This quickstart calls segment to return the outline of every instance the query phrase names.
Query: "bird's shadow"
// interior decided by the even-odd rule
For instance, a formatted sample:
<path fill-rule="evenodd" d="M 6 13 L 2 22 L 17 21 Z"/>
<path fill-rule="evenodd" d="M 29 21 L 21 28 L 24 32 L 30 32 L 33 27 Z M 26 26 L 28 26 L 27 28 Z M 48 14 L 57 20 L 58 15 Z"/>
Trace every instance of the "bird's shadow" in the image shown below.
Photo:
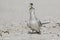
<path fill-rule="evenodd" d="M 32 32 L 28 32 L 28 34 L 40 34 L 42 33 Z"/>

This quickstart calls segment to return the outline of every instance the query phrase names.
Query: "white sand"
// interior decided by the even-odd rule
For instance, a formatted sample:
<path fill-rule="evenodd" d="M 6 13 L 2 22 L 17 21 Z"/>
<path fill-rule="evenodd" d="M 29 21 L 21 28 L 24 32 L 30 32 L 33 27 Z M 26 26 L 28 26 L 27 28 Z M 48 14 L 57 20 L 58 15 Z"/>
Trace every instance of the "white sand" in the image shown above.
<path fill-rule="evenodd" d="M 43 26 L 47 26 L 45 27 L 41 27 L 41 34 L 28 34 L 29 29 L 25 26 L 19 25 L 15 27 L 14 28 L 9 30 L 10 34 L 4 33 L 2 33 L 2 37 L 0 37 L 0 40 L 3 40 L 1 39 L 6 40 L 60 40 L 60 30 L 59 32 L 60 28 L 60 25 L 59 27 L 56 23 L 55 26 L 57 27 L 53 28 L 54 24 L 52 23 L 50 23 Z M 11 28 L 12 28 L 12 27 L 11 26 Z M 6 27 L 6 29 L 7 29 L 7 28 Z"/>
<path fill-rule="evenodd" d="M 60 26 L 56 25 L 55 22 L 60 22 L 60 0 L 0 0 L 0 33 L 2 34 L 2 38 L 0 35 L 0 40 L 60 40 L 60 30 Z M 47 19 L 47 21 L 51 21 L 52 23 L 44 25 L 42 25 L 47 27 L 42 27 L 41 30 L 41 35 L 35 34 L 28 34 L 29 29 L 30 30 L 26 25 L 27 24 L 23 22 L 26 20 L 27 21 L 29 17 L 29 12 L 28 7 L 29 9 L 29 3 L 32 3 L 30 2 L 34 3 L 34 8 L 36 8 L 36 12 L 35 10 L 37 18 L 41 20 L 41 22 L 43 22 L 43 24 Z M 11 34 L 3 33 L 2 30 L 4 31 L 8 30 L 10 33 Z M 53 28 L 53 26 L 56 26 L 56 28 Z M 42 20 L 46 20 L 44 21 Z M 58 33 L 59 35 L 57 35 Z"/>

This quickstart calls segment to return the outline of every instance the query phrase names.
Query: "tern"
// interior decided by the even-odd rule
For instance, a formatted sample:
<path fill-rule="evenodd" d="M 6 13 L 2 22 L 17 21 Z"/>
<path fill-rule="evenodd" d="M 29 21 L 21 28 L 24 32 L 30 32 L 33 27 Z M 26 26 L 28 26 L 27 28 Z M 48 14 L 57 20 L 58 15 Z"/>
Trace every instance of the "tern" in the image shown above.
<path fill-rule="evenodd" d="M 27 26 L 33 31 L 28 33 L 36 33 L 41 34 L 40 27 L 41 29 L 42 24 L 48 24 L 46 23 L 41 23 L 41 21 L 36 17 L 35 12 L 35 8 L 33 7 L 33 3 L 30 3 L 29 13 L 30 13 L 29 21 L 27 22 Z"/>
<path fill-rule="evenodd" d="M 30 3 L 30 7 L 31 6 L 29 9 L 30 17 L 28 22 L 27 25 L 32 31 L 33 34 L 34 32 L 35 30 L 35 32 L 40 34 L 41 33 L 40 30 L 40 26 L 42 25 L 40 21 L 40 19 L 39 21 L 35 15 L 35 8 L 33 8 L 33 3 Z"/>

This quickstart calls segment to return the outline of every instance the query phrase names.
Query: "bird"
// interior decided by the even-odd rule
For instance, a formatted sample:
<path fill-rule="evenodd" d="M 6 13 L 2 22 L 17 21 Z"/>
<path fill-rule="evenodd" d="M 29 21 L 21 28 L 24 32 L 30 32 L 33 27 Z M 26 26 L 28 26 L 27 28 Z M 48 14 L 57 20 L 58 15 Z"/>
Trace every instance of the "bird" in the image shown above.
<path fill-rule="evenodd" d="M 30 3 L 29 14 L 30 12 L 30 17 L 28 22 L 27 25 L 27 26 L 33 31 L 28 33 L 36 33 L 41 34 L 40 27 L 42 26 L 41 22 L 35 15 L 35 8 L 33 7 L 33 3 Z"/>
<path fill-rule="evenodd" d="M 30 13 L 29 21 L 27 22 L 27 26 L 33 31 L 28 33 L 33 33 L 31 34 L 36 33 L 41 34 L 40 28 L 41 30 L 42 25 L 50 23 L 51 22 L 41 23 L 41 21 L 36 17 L 35 12 L 35 8 L 33 7 L 33 3 L 30 3 L 29 13 Z"/>

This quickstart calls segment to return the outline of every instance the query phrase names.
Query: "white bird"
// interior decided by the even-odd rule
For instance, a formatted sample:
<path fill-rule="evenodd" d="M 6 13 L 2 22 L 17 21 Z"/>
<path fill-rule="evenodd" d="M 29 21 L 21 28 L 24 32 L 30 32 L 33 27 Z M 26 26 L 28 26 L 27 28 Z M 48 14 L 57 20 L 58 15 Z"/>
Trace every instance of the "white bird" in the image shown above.
<path fill-rule="evenodd" d="M 37 19 L 35 15 L 35 8 L 31 7 L 33 6 L 33 3 L 30 3 L 30 7 L 31 6 L 29 10 L 30 16 L 29 20 L 27 24 L 27 25 L 32 31 L 33 34 L 34 32 L 40 34 L 41 32 L 40 33 L 40 28 L 42 25 L 40 21 L 40 20 Z"/>
<path fill-rule="evenodd" d="M 43 24 L 47 24 L 51 22 L 41 23 L 41 22 L 35 15 L 35 8 L 33 8 L 33 3 L 30 3 L 29 14 L 30 12 L 30 17 L 28 23 L 27 21 L 27 26 L 33 31 L 30 33 L 36 33 L 41 34 L 40 28 L 41 28 Z"/>

